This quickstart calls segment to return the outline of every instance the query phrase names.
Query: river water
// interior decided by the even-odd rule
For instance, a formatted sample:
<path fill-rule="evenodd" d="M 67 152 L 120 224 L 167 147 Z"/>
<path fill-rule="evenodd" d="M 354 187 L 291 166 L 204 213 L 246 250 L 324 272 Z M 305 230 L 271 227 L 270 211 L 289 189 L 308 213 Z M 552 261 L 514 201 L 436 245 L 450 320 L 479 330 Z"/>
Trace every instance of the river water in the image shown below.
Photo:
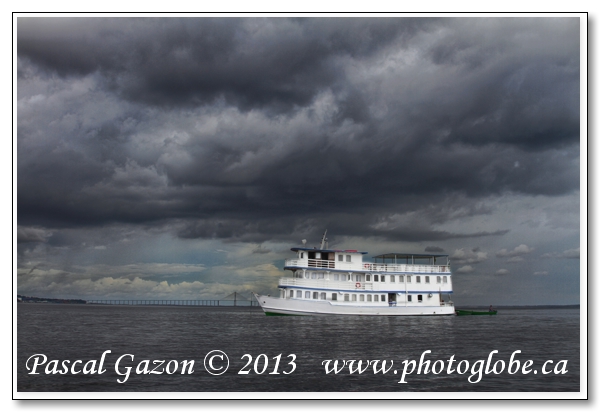
<path fill-rule="evenodd" d="M 17 391 L 22 392 L 117 392 L 121 391 L 198 392 L 222 391 L 277 392 L 346 392 L 571 392 L 580 390 L 580 309 L 500 309 L 498 316 L 429 317 L 268 317 L 258 308 L 119 306 L 51 304 L 18 304 L 17 309 Z M 347 364 L 354 359 L 353 368 L 362 360 L 363 373 L 349 373 Z M 327 359 L 331 368 L 337 359 L 340 373 L 326 373 Z M 494 349 L 488 371 L 478 372 Z M 98 369 L 101 357 L 108 350 L 104 357 L 101 374 Z M 524 371 L 523 367 L 528 359 L 533 362 Z M 422 356 L 421 373 L 416 373 Z"/>

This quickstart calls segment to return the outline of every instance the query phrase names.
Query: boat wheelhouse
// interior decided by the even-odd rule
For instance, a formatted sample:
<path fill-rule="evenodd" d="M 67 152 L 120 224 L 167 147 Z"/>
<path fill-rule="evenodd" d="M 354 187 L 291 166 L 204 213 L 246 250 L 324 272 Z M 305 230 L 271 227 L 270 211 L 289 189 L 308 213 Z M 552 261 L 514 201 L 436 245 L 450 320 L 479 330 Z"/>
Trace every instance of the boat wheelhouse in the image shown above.
<path fill-rule="evenodd" d="M 448 255 L 434 254 L 390 253 L 374 256 L 372 263 L 362 259 L 368 253 L 355 250 L 340 250 L 323 248 L 323 241 L 320 248 L 297 247 L 290 249 L 297 255 L 293 258 L 285 260 L 284 269 L 291 271 L 291 277 L 284 277 L 279 280 L 279 297 L 254 295 L 267 315 L 382 315 L 389 316 L 412 315 L 455 315 L 453 304 L 449 299 L 444 300 L 443 296 L 452 294 L 452 279 Z"/>

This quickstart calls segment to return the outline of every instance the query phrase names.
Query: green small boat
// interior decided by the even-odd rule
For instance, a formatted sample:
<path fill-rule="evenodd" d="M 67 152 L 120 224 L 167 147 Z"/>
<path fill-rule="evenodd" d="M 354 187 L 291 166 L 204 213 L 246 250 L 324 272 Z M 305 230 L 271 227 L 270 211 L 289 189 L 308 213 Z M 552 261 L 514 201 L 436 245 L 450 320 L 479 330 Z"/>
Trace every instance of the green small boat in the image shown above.
<path fill-rule="evenodd" d="M 456 316 L 480 315 L 495 315 L 497 314 L 497 310 L 487 311 L 479 311 L 465 310 L 455 309 Z"/>

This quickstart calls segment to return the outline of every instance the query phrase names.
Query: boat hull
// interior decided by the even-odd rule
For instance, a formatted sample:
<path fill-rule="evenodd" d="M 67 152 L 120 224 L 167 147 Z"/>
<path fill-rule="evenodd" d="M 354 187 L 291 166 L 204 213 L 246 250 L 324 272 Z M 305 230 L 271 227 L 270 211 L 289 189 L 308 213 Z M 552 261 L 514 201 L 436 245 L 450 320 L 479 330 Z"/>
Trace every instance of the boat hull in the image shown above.
<path fill-rule="evenodd" d="M 285 315 L 310 316 L 329 315 L 364 316 L 455 316 L 455 311 L 453 306 L 423 306 L 419 305 L 407 306 L 359 306 L 338 302 L 314 300 L 292 299 L 283 299 L 274 297 L 258 295 L 254 294 L 266 315 L 270 316 Z"/>
<path fill-rule="evenodd" d="M 476 311 L 464 310 L 456 309 L 456 315 L 459 316 L 463 316 L 482 315 L 496 315 L 498 311 Z"/>

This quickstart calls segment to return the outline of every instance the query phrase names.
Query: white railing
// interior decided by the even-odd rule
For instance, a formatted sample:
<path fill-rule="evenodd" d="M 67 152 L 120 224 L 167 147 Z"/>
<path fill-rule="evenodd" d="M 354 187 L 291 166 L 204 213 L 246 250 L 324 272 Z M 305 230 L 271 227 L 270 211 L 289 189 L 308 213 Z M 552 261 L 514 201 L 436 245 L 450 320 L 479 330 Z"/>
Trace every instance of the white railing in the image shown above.
<path fill-rule="evenodd" d="M 331 268 L 331 269 L 335 268 L 335 261 L 326 260 L 314 259 L 307 259 L 308 267 L 323 268 Z"/>
<path fill-rule="evenodd" d="M 318 288 L 347 290 L 351 289 L 362 290 L 373 290 L 373 285 L 362 282 L 340 281 L 318 279 L 316 280 L 311 279 L 289 278 L 280 278 L 279 283 L 280 286 L 288 286 L 311 287 Z"/>
<path fill-rule="evenodd" d="M 423 265 L 401 264 L 392 264 L 370 263 L 363 263 L 362 268 L 364 270 L 374 272 L 403 272 L 426 273 L 450 273 L 450 269 L 448 265 Z"/>
<path fill-rule="evenodd" d="M 342 262 L 336 262 L 338 263 L 337 267 L 335 261 L 316 259 L 285 259 L 285 266 L 309 268 L 322 268 L 331 269 L 340 268 Z M 343 269 L 350 269 L 350 266 L 346 267 Z M 350 262 L 346 265 L 352 265 Z"/>
<path fill-rule="evenodd" d="M 285 267 L 316 268 L 334 269 L 343 270 L 365 272 L 379 272 L 414 273 L 451 273 L 449 265 L 424 265 L 402 264 L 363 263 L 344 262 L 315 259 L 285 259 Z"/>

